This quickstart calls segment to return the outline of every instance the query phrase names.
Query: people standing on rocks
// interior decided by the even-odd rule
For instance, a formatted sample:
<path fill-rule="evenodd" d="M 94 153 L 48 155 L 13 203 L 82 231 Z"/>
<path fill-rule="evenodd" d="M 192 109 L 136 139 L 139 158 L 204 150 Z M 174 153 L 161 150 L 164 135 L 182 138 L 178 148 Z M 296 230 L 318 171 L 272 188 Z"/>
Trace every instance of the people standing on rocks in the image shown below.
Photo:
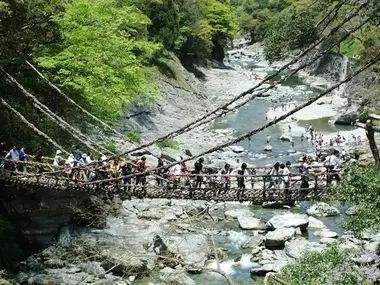
<path fill-rule="evenodd" d="M 19 160 L 23 162 L 22 166 L 24 174 L 25 172 L 26 174 L 28 170 L 28 166 L 27 161 L 28 163 L 27 154 L 25 152 L 25 148 L 23 147 L 21 147 L 19 154 Z"/>
<path fill-rule="evenodd" d="M 302 132 L 301 137 L 301 142 L 305 141 L 304 140 L 304 134 Z"/>
<path fill-rule="evenodd" d="M 199 158 L 199 159 L 194 165 L 194 173 L 199 175 L 196 176 L 196 178 L 194 188 L 201 188 L 203 179 L 203 176 L 198 174 L 203 174 L 203 164 L 204 160 L 203 158 Z"/>

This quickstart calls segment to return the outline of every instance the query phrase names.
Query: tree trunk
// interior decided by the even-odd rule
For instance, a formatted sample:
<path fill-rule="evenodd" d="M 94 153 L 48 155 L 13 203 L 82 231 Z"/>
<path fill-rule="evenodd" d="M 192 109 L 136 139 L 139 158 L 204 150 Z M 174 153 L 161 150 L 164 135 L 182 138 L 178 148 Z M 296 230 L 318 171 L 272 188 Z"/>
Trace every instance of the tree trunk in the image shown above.
<path fill-rule="evenodd" d="M 374 136 L 375 132 L 371 121 L 368 121 L 365 126 L 367 139 L 368 139 L 370 148 L 375 161 L 375 165 L 378 167 L 380 167 L 380 157 L 378 148 L 376 144 Z"/>

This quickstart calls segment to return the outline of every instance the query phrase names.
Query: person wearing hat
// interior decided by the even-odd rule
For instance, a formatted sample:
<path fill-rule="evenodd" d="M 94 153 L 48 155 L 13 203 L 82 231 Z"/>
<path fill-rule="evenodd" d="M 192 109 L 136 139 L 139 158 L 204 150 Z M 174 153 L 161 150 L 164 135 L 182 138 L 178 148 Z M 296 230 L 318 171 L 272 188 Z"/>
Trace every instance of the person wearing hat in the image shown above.
<path fill-rule="evenodd" d="M 56 153 L 55 158 L 54 156 L 53 166 L 55 169 L 59 168 L 59 164 L 62 159 L 63 158 L 59 155 L 63 152 L 61 150 L 57 150 Z"/>

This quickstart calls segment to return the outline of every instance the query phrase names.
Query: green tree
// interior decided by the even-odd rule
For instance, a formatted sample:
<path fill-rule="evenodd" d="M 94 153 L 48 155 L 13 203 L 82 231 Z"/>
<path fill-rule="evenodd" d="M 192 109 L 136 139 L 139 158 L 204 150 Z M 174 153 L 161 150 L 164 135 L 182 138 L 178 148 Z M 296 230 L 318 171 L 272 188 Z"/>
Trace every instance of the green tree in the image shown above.
<path fill-rule="evenodd" d="M 179 22 L 180 18 L 178 5 L 176 4 L 174 0 L 135 0 L 136 6 L 144 12 L 148 16 L 152 23 L 149 27 L 148 25 L 149 37 L 155 41 L 162 43 L 167 50 L 173 51 L 179 48 L 179 41 L 180 31 Z"/>
<path fill-rule="evenodd" d="M 293 7 L 289 7 L 281 12 L 278 16 L 273 19 L 267 34 L 264 44 L 264 51 L 267 58 L 271 61 L 280 59 L 287 55 L 289 51 L 307 46 L 313 42 L 318 38 L 318 29 L 316 28 L 316 24 L 314 20 L 314 15 L 313 11 L 307 8 L 303 8 L 299 10 Z"/>
<path fill-rule="evenodd" d="M 356 214 L 351 217 L 351 218 L 345 226 L 356 234 L 360 234 L 363 229 L 380 229 L 380 175 L 379 170 L 375 167 L 365 167 L 351 166 L 346 170 L 341 183 L 331 189 L 325 196 L 344 202 L 349 202 L 354 204 L 356 208 Z"/>
<path fill-rule="evenodd" d="M 50 72 L 50 78 L 71 93 L 79 93 L 90 103 L 96 113 L 105 116 L 115 116 L 123 114 L 121 107 L 133 102 L 148 102 L 158 94 L 157 87 L 150 72 L 146 67 L 149 59 L 162 50 L 162 46 L 147 41 L 146 27 L 152 22 L 130 1 L 106 0 L 74 0 L 65 6 L 66 12 L 62 15 L 53 18 L 53 22 L 58 26 L 61 34 L 61 40 L 56 43 L 46 45 L 41 49 L 36 51 L 38 64 Z"/>

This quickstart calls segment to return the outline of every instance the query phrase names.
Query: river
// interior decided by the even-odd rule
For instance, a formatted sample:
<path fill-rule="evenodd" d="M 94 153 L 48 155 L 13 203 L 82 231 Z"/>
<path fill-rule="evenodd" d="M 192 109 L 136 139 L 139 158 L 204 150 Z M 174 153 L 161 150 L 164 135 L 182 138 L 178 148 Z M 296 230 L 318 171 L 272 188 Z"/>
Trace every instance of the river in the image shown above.
<path fill-rule="evenodd" d="M 242 141 L 239 145 L 249 151 L 243 159 L 250 163 L 258 165 L 264 165 L 278 161 L 289 161 L 294 162 L 303 154 L 315 154 L 315 147 L 309 144 L 305 141 L 301 143 L 301 135 L 300 128 L 304 128 L 305 124 L 312 125 L 314 129 L 325 136 L 333 136 L 340 132 L 347 132 L 356 129 L 350 126 L 336 126 L 331 119 L 336 115 L 332 112 L 331 116 L 327 116 L 321 115 L 321 117 L 294 121 L 273 126 L 255 135 L 249 140 Z M 275 107 L 279 109 L 278 114 L 281 114 L 282 105 L 291 101 L 297 104 L 303 103 L 309 98 L 318 94 L 323 91 L 311 86 L 298 76 L 292 76 L 278 87 L 270 99 L 257 99 L 241 108 L 237 112 L 228 115 L 215 121 L 214 126 L 215 129 L 232 129 L 235 136 L 243 134 L 266 123 L 266 114 L 271 108 Z M 254 61 L 243 64 L 238 60 L 229 62 L 228 65 L 233 68 L 243 69 L 248 73 L 255 74 L 256 70 L 261 73 L 265 71 L 268 75 L 276 71 L 272 68 L 259 60 Z M 290 148 L 290 142 L 279 140 L 283 130 L 285 135 L 291 136 L 294 140 L 296 153 L 289 153 Z M 272 152 L 265 152 L 266 138 L 269 134 L 271 138 Z M 287 72 L 282 72 L 273 80 L 278 80 L 283 76 L 287 75 Z M 290 133 L 288 125 L 292 125 Z M 298 128 L 294 128 L 295 123 Z M 319 106 L 313 107 L 320 108 Z"/>

